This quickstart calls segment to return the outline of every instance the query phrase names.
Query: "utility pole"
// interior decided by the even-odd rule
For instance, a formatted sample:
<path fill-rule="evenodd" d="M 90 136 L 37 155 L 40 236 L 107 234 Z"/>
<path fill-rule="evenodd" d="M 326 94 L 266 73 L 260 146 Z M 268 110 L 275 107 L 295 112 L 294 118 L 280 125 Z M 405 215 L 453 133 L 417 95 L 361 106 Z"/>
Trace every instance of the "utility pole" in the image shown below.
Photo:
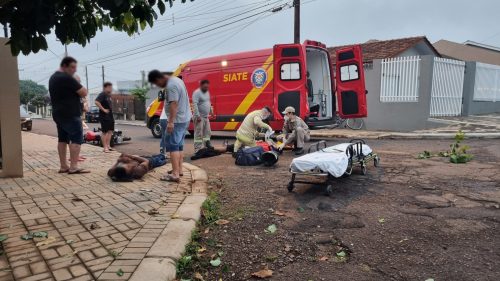
<path fill-rule="evenodd" d="M 296 44 L 300 44 L 300 0 L 294 0 L 294 43 Z"/>
<path fill-rule="evenodd" d="M 140 80 L 142 80 L 141 87 L 144 88 L 146 83 L 145 80 L 145 72 L 143 69 L 141 72 L 142 79 Z"/>
<path fill-rule="evenodd" d="M 7 24 L 4 24 L 3 28 L 4 30 L 4 37 L 7 38 L 8 38 L 8 29 Z"/>
<path fill-rule="evenodd" d="M 86 83 L 86 87 L 88 91 L 89 84 L 88 77 L 88 67 L 86 64 L 85 69 Z"/>
<path fill-rule="evenodd" d="M 102 65 L 102 83 L 104 86 L 105 80 L 104 69 L 104 65 Z"/>

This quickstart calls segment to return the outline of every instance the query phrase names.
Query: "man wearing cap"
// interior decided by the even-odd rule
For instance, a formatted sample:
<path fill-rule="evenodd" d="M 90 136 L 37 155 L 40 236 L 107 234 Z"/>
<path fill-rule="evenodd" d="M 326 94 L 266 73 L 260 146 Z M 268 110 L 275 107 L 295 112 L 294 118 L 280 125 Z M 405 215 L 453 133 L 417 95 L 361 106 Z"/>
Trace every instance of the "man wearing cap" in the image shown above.
<path fill-rule="evenodd" d="M 294 150 L 296 155 L 300 155 L 304 153 L 304 143 L 310 139 L 310 133 L 309 128 L 305 122 L 299 117 L 295 115 L 295 111 L 294 107 L 288 106 L 282 113 L 284 114 L 285 120 L 282 132 L 286 135 L 283 141 L 282 147 L 291 144 L 296 143 Z"/>

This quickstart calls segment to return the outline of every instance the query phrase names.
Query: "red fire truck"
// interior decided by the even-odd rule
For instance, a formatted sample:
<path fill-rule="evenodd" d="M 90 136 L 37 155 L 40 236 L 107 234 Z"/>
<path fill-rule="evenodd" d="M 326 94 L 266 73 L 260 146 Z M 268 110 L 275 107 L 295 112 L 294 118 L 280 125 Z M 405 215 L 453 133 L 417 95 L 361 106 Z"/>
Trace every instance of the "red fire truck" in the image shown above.
<path fill-rule="evenodd" d="M 336 72 L 335 79 L 330 56 L 324 44 L 314 41 L 307 40 L 302 44 L 279 44 L 270 49 L 245 52 L 195 60 L 183 64 L 173 73 L 184 80 L 190 96 L 199 86 L 199 81 L 207 78 L 210 82 L 211 100 L 214 114 L 210 117 L 212 130 L 236 130 L 248 112 L 268 106 L 273 110 L 273 117 L 270 123 L 274 130 L 282 130 L 283 120 L 282 112 L 288 106 L 294 106 L 296 113 L 313 129 L 334 124 L 336 110 L 342 118 L 358 118 L 367 116 L 365 84 L 360 46 L 349 47 L 336 51 Z M 159 118 L 163 107 L 163 101 L 154 100 L 148 108 L 148 126 L 156 138 L 160 136 Z"/>

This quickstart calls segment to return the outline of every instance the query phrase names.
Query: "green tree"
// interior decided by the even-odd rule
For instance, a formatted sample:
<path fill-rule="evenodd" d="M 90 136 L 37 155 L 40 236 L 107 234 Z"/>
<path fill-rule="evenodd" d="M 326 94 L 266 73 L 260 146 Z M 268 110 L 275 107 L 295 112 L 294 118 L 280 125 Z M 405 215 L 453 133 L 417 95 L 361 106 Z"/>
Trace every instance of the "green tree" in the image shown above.
<path fill-rule="evenodd" d="M 73 42 L 85 46 L 96 34 L 97 30 L 102 30 L 106 26 L 118 31 L 123 31 L 131 35 L 145 29 L 147 25 L 152 26 L 157 17 L 156 8 L 162 15 L 166 9 L 165 4 L 173 5 L 174 0 L 40 0 L 0 0 L 0 24 L 10 27 L 10 38 L 9 42 L 12 54 L 17 55 L 21 52 L 26 55 L 32 52 L 37 53 L 40 49 L 47 50 L 47 42 L 45 37 L 54 30 L 57 38 L 64 44 Z M 187 0 L 179 0 L 183 3 Z"/>
<path fill-rule="evenodd" d="M 44 85 L 37 84 L 37 83 L 31 80 L 20 80 L 19 82 L 20 96 L 20 100 L 21 104 L 27 104 L 29 103 L 36 106 L 43 106 L 48 104 L 48 94 L 47 96 L 48 91 Z"/>
<path fill-rule="evenodd" d="M 147 94 L 149 90 L 149 89 L 144 87 L 144 88 L 137 87 L 137 88 L 131 90 L 130 93 L 139 100 L 143 102 L 145 102 L 147 98 Z"/>

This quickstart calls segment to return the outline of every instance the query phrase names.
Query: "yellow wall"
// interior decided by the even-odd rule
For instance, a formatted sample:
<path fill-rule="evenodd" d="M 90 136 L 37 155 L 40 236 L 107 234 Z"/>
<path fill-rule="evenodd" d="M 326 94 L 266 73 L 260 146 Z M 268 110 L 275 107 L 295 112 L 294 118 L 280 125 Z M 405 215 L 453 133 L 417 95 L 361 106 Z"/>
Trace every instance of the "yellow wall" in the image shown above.
<path fill-rule="evenodd" d="M 19 108 L 20 104 L 19 91 L 19 83 L 17 63 L 17 58 L 12 56 L 10 51 L 10 47 L 5 45 L 8 39 L 0 38 L 0 138 L 3 162 L 0 172 L 0 177 L 23 177 L 22 146 L 21 139 L 20 116 Z"/>

